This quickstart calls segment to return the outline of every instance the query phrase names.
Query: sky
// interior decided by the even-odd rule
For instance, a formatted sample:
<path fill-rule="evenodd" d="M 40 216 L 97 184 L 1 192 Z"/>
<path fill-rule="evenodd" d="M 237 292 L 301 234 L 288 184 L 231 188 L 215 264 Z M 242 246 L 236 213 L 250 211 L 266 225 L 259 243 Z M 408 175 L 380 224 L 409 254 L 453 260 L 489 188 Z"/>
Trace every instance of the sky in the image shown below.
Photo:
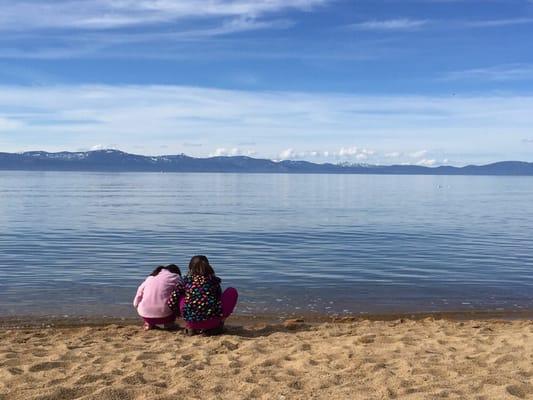
<path fill-rule="evenodd" d="M 188 154 L 193 156 L 244 155 L 260 158 L 377 164 L 459 165 L 488 163 L 503 160 L 533 160 L 533 0 L 61 0 L 0 0 L 0 151 L 81 151 L 110 148 L 146 155 Z"/>

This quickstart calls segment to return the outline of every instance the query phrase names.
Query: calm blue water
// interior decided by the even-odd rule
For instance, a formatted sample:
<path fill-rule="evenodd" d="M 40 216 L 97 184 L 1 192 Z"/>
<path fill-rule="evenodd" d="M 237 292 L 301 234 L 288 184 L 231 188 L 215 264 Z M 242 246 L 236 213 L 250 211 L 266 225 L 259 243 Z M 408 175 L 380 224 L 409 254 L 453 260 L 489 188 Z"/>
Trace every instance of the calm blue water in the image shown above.
<path fill-rule="evenodd" d="M 139 282 L 158 264 L 174 262 L 184 269 L 193 254 L 207 254 L 224 284 L 238 287 L 242 295 L 238 313 L 343 313 L 487 309 L 533 309 L 533 179 L 528 177 L 468 177 L 201 174 L 0 172 L 0 316 L 23 314 L 69 314 L 134 315 L 129 303 Z"/>

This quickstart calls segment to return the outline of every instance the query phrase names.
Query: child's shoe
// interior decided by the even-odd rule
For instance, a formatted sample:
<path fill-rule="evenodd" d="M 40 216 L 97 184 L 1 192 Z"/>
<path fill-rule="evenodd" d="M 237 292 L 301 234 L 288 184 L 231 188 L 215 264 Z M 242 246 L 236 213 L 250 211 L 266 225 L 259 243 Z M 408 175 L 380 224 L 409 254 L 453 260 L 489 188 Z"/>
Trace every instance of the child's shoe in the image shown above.
<path fill-rule="evenodd" d="M 219 325 L 221 326 L 212 329 L 206 330 L 203 331 L 203 335 L 206 336 L 215 336 L 223 334 L 224 330 L 224 325 Z"/>
<path fill-rule="evenodd" d="M 145 322 L 143 326 L 143 329 L 146 331 L 154 329 L 154 326 L 150 324 L 147 322 Z"/>
<path fill-rule="evenodd" d="M 187 336 L 193 336 L 201 334 L 203 331 L 190 328 L 185 328 L 185 330 L 184 331 Z"/>
<path fill-rule="evenodd" d="M 172 323 L 168 323 L 163 325 L 163 329 L 171 331 L 177 330 L 178 329 L 178 325 L 174 322 Z"/>

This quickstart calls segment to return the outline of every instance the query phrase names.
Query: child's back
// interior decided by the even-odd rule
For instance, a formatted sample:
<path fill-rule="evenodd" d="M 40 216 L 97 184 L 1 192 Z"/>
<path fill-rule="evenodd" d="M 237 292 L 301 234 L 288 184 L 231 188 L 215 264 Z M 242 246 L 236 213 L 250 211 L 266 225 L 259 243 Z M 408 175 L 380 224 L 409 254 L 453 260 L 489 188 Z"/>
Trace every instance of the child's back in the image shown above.
<path fill-rule="evenodd" d="M 168 304 L 176 313 L 180 312 L 186 324 L 187 329 L 192 331 L 205 331 L 222 330 L 225 320 L 233 311 L 237 302 L 238 296 L 236 289 L 232 288 L 228 288 L 222 293 L 220 285 L 221 281 L 216 275 L 206 256 L 194 256 L 189 263 L 189 273 L 176 287 L 171 296 Z"/>
<path fill-rule="evenodd" d="M 183 292 L 185 297 L 183 311 L 183 319 L 188 322 L 196 322 L 208 320 L 213 318 L 222 317 L 222 309 L 220 279 L 214 275 L 194 275 L 183 278 L 184 290 Z"/>
<path fill-rule="evenodd" d="M 173 311 L 167 306 L 167 302 L 176 286 L 181 280 L 181 276 L 166 269 L 162 269 L 156 276 L 149 276 L 139 287 L 133 303 L 137 310 L 140 316 L 147 318 L 162 318 L 173 314 Z"/>

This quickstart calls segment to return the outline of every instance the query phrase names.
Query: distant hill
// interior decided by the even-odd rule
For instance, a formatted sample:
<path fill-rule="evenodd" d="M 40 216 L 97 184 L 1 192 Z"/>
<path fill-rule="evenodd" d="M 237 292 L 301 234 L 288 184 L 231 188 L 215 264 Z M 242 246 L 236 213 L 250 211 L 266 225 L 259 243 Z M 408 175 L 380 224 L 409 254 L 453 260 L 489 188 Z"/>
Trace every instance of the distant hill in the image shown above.
<path fill-rule="evenodd" d="M 533 176 L 533 163 L 513 161 L 507 161 L 479 166 L 471 165 L 464 167 L 454 167 L 450 166 L 430 167 L 403 165 L 378 166 L 374 165 L 337 165 L 329 163 L 317 164 L 305 161 L 275 161 L 241 156 L 225 157 L 195 158 L 184 155 L 152 156 L 135 155 L 116 150 L 100 150 L 84 152 L 69 152 L 51 153 L 40 151 L 20 153 L 0 153 L 0 170 L 51 171 L 90 171 L 113 172 L 211 172 L 234 173 L 302 173 L 331 174 L 384 174 L 407 175 L 510 175 Z"/>

